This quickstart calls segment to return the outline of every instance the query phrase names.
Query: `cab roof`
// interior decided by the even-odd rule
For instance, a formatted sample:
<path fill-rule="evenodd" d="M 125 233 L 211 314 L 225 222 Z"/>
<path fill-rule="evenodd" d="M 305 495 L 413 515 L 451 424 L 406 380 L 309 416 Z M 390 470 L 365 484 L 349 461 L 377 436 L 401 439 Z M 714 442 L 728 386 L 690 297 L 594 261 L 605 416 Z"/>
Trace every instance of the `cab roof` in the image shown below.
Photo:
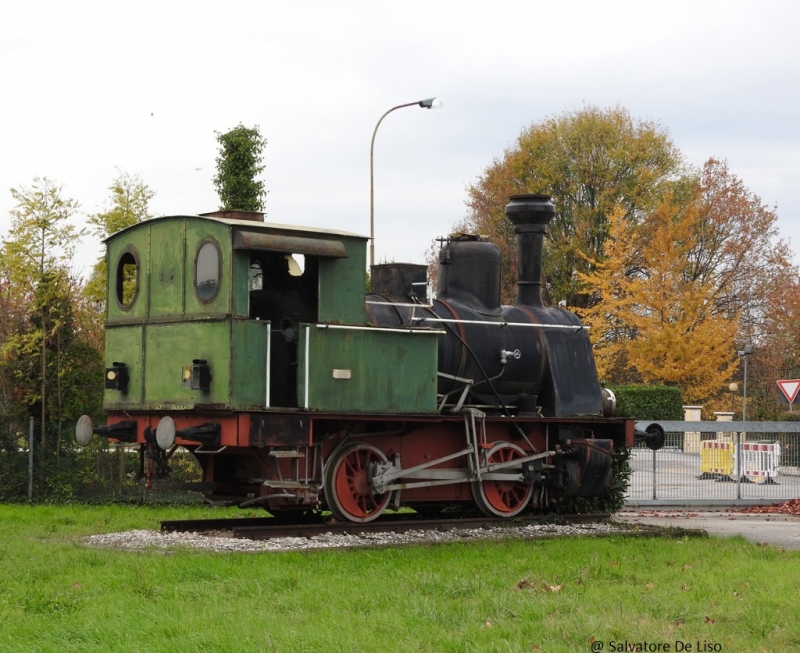
<path fill-rule="evenodd" d="M 210 215 L 198 214 L 180 214 L 169 216 L 162 216 L 149 219 L 118 231 L 106 238 L 103 242 L 107 243 L 130 231 L 137 229 L 143 225 L 173 220 L 181 220 L 185 219 L 202 220 L 225 224 L 229 226 L 252 232 L 266 233 L 307 235 L 315 234 L 368 240 L 368 236 L 345 231 L 313 227 L 266 222 L 255 219 L 241 219 L 225 217 L 218 217 L 219 214 Z M 225 212 L 232 214 L 239 214 L 244 212 Z"/>

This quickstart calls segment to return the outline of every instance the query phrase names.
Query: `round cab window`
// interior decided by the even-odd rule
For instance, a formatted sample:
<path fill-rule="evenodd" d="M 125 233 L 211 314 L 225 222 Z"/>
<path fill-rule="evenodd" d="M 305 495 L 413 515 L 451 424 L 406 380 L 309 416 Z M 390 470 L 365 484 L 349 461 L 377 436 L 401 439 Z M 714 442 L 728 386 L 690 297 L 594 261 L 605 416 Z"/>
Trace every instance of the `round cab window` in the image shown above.
<path fill-rule="evenodd" d="M 195 283 L 197 296 L 202 301 L 207 302 L 212 300 L 216 295 L 219 287 L 220 275 L 220 257 L 218 248 L 216 244 L 212 242 L 206 242 L 199 249 L 196 261 L 196 268 Z"/>
<path fill-rule="evenodd" d="M 138 289 L 138 260 L 132 251 L 126 251 L 120 257 L 117 265 L 116 278 L 116 295 L 119 305 L 124 309 L 129 308 L 134 302 L 136 298 Z"/>

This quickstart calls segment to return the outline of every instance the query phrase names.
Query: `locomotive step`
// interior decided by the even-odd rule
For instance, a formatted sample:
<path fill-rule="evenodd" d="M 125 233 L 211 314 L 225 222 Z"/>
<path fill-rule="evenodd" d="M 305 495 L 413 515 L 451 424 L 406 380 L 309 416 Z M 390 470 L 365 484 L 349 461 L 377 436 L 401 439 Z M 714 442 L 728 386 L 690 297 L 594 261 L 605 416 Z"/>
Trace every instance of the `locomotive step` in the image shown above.
<path fill-rule="evenodd" d="M 273 450 L 269 452 L 269 457 L 282 458 L 304 458 L 306 455 L 298 451 L 292 450 Z"/>

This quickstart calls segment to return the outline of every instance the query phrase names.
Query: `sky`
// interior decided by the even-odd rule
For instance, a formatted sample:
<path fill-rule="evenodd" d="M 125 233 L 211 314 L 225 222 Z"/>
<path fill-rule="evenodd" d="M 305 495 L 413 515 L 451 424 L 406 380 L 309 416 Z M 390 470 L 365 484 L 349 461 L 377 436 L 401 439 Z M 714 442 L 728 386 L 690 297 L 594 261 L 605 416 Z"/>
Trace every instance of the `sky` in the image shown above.
<path fill-rule="evenodd" d="M 409 107 L 392 112 L 382 121 L 374 144 L 376 261 L 424 262 L 425 250 L 465 215 L 466 188 L 533 123 L 589 105 L 627 108 L 635 119 L 653 120 L 667 130 L 690 164 L 700 167 L 711 156 L 726 160 L 731 171 L 768 206 L 777 206 L 779 232 L 800 255 L 800 3 L 788 0 L 728 1 L 572 2 L 441 0 L 390 2 L 348 0 L 188 2 L 150 0 L 105 2 L 28 0 L 0 5 L 0 236 L 7 235 L 14 202 L 9 189 L 30 186 L 36 177 L 47 177 L 61 186 L 63 195 L 81 202 L 76 224 L 108 206 L 109 185 L 120 172 L 137 175 L 157 193 L 150 206 L 156 215 L 191 214 L 216 210 L 219 204 L 213 184 L 218 132 L 257 125 L 268 144 L 264 152 L 267 221 L 369 234 L 369 156 L 371 135 L 380 116 L 393 106 L 436 96 L 444 103 L 438 111 Z M 86 275 L 103 250 L 100 241 L 87 236 L 76 254 L 75 271 Z"/>

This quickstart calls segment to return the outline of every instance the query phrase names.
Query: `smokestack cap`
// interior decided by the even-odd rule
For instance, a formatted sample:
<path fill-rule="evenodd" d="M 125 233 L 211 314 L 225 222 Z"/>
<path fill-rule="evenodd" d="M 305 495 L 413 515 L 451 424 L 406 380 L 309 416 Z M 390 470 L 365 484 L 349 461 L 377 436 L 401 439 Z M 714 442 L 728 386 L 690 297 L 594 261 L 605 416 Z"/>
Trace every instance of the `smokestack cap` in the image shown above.
<path fill-rule="evenodd" d="M 555 208 L 549 195 L 537 194 L 520 194 L 510 196 L 510 201 L 505 208 L 505 215 L 515 226 L 515 232 L 519 233 L 520 230 L 527 231 L 523 225 L 539 226 L 544 227 L 551 221 L 555 213 Z"/>

